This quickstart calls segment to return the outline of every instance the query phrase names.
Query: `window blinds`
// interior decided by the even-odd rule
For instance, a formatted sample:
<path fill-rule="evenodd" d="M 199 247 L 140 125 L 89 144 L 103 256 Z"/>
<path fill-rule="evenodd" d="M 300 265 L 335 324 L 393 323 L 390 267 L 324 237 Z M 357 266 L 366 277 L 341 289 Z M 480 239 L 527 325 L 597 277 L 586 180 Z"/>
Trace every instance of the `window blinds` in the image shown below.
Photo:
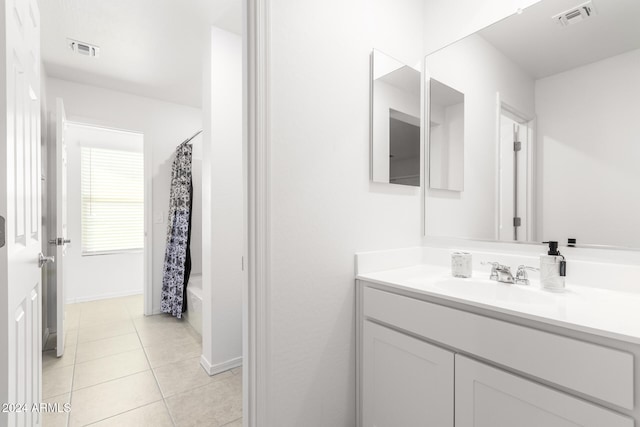
<path fill-rule="evenodd" d="M 81 147 L 81 168 L 82 254 L 89 255 L 141 250 L 144 244 L 144 167 L 143 154 L 139 152 L 87 147 Z"/>

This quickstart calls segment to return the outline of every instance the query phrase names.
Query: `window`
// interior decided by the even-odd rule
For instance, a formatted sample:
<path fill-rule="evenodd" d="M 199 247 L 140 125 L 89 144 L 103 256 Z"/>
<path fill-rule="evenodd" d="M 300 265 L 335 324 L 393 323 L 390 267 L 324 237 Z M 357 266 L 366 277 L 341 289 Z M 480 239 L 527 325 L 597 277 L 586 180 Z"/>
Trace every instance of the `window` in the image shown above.
<path fill-rule="evenodd" d="M 82 146 L 81 151 L 81 198 L 82 220 L 82 255 L 90 255 L 142 250 L 144 246 L 144 186 L 143 173 L 144 169 L 143 154 L 138 152 Z"/>

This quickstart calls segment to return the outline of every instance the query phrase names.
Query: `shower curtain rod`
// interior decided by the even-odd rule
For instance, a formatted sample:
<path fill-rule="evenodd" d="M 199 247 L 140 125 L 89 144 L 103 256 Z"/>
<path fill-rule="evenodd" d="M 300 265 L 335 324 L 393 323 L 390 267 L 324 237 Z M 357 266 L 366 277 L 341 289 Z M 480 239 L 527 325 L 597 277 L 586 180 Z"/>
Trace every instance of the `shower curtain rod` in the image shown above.
<path fill-rule="evenodd" d="M 204 131 L 202 130 L 200 130 L 180 144 L 181 145 L 189 143 L 192 140 L 196 137 L 201 133 Z"/>

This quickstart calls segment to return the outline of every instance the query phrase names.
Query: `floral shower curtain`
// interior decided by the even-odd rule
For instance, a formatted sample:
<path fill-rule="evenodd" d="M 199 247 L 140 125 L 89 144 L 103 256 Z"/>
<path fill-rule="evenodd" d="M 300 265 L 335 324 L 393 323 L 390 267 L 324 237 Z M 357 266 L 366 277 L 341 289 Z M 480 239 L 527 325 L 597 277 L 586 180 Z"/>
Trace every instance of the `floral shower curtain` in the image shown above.
<path fill-rule="evenodd" d="M 190 242 L 192 199 L 193 195 L 192 178 L 192 146 L 186 142 L 178 146 L 176 150 L 176 156 L 173 163 L 170 196 L 170 204 L 168 218 L 167 243 L 164 263 L 163 286 L 161 300 L 161 311 L 179 318 L 186 309 L 186 288 L 189 278 L 191 267 Z"/>

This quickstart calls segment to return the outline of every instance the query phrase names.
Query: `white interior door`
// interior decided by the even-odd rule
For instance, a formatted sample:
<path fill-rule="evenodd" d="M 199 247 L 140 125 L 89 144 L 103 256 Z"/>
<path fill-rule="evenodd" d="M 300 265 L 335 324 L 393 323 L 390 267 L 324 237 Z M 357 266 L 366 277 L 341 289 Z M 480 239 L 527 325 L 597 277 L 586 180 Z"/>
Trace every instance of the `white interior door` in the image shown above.
<path fill-rule="evenodd" d="M 55 229 L 56 265 L 56 329 L 57 333 L 56 340 L 56 353 L 59 358 L 64 354 L 64 346 L 65 330 L 64 326 L 65 308 L 65 294 L 64 267 L 66 252 L 66 245 L 71 242 L 67 238 L 67 149 L 65 136 L 67 124 L 63 101 L 60 97 L 56 101 L 56 225 Z"/>
<path fill-rule="evenodd" d="M 0 144 L 0 211 L 2 231 L 0 240 L 0 350 L 0 403 L 32 405 L 41 401 L 41 276 L 40 264 L 42 231 L 41 220 L 40 82 L 39 12 L 36 0 L 1 0 L 3 28 L 4 37 L 0 43 L 0 56 L 2 63 L 0 74 L 0 92 L 4 92 L 0 98 L 0 130 L 6 143 Z M 0 411 L 0 425 L 15 426 L 30 426 L 41 424 L 38 412 Z"/>

